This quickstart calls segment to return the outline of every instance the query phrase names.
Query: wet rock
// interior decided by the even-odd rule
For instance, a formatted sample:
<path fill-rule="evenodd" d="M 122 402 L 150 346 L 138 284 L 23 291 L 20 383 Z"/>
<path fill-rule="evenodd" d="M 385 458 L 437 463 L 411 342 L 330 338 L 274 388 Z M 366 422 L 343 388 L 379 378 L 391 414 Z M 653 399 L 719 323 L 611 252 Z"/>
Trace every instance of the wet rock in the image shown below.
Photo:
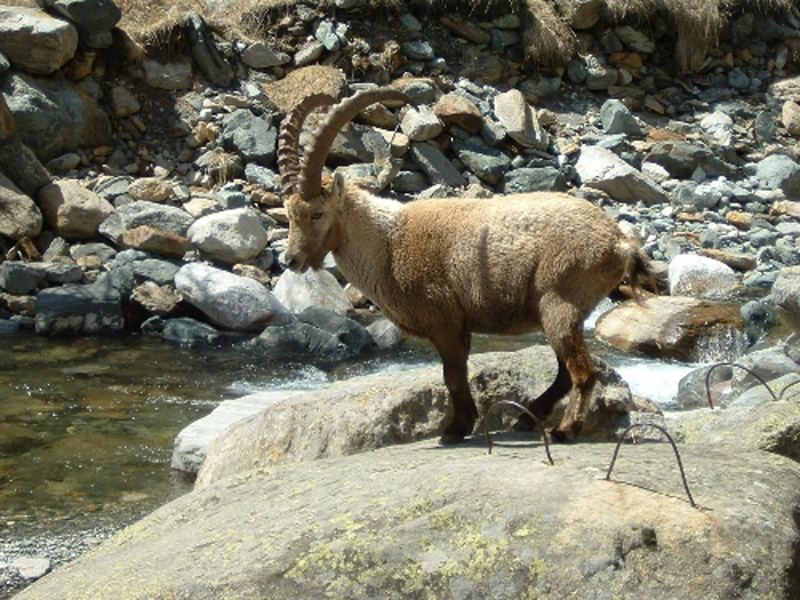
<path fill-rule="evenodd" d="M 261 218 L 256 212 L 250 209 L 231 209 L 208 215 L 197 219 L 188 230 L 187 236 L 192 244 L 208 256 L 230 264 L 247 261 L 254 258 L 263 251 L 267 244 L 269 239 Z"/>
<path fill-rule="evenodd" d="M 443 130 L 443 124 L 432 110 L 428 108 L 417 109 L 412 107 L 405 114 L 401 123 L 401 130 L 407 135 L 410 140 L 417 142 L 428 141 L 438 136 Z"/>
<path fill-rule="evenodd" d="M 63 66 L 76 52 L 78 41 L 78 33 L 73 25 L 37 9 L 19 6 L 1 6 L 0 11 L 0 51 L 8 58 L 12 65 L 22 70 L 35 75 L 49 75 Z M 34 53 L 30 48 L 37 48 Z"/>
<path fill-rule="evenodd" d="M 299 360 L 307 360 L 311 358 L 327 361 L 341 361 L 354 356 L 345 344 L 340 341 L 336 335 L 313 325 L 297 320 L 284 325 L 268 327 L 253 341 L 253 345 L 273 355 Z"/>
<path fill-rule="evenodd" d="M 112 30 L 121 18 L 122 13 L 113 0 L 43 0 L 44 5 L 65 17 L 76 26 L 81 39 L 88 46 L 94 48 L 108 48 L 112 43 Z"/>
<path fill-rule="evenodd" d="M 0 172 L 0 235 L 4 236 L 13 240 L 18 240 L 24 237 L 35 238 L 41 231 L 43 220 L 40 210 L 31 198 L 26 195 Z"/>
<path fill-rule="evenodd" d="M 625 302 L 600 317 L 595 328 L 596 335 L 610 344 L 627 352 L 637 352 L 650 356 L 693 362 L 704 360 L 727 359 L 737 355 L 745 344 L 744 335 L 741 331 L 743 325 L 737 308 L 733 305 L 717 303 L 688 297 L 677 296 L 673 297 L 652 297 L 639 304 L 632 302 Z"/>
<path fill-rule="evenodd" d="M 537 168 L 521 168 L 515 169 L 507 173 L 505 177 L 503 190 L 505 194 L 541 191 L 566 191 L 567 187 L 567 182 L 563 173 L 558 169 L 554 167 L 541 167 Z"/>
<path fill-rule="evenodd" d="M 291 57 L 287 54 L 270 46 L 263 42 L 256 42 L 247 46 L 241 55 L 242 62 L 251 68 L 260 69 L 265 69 L 286 64 L 291 61 Z"/>
<path fill-rule="evenodd" d="M 366 329 L 355 321 L 330 310 L 316 306 L 311 306 L 296 315 L 297 320 L 314 326 L 335 336 L 340 343 L 346 346 L 348 355 L 355 356 L 369 349 L 372 345 L 372 337 Z"/>
<path fill-rule="evenodd" d="M 544 150 L 549 146 L 549 137 L 539 123 L 536 115 L 519 90 L 512 89 L 507 92 L 499 94 L 493 99 L 493 106 L 495 115 L 510 137 L 523 146 Z"/>
<path fill-rule="evenodd" d="M 42 290 L 38 294 L 36 304 L 35 329 L 37 334 L 93 334 L 120 331 L 123 327 L 120 293 L 109 285 L 96 283 L 89 285 L 70 285 Z"/>
<path fill-rule="evenodd" d="M 271 323 L 285 323 L 289 318 L 287 311 L 270 291 L 255 280 L 243 277 L 200 263 L 187 263 L 175 275 L 176 290 L 183 296 L 185 300 L 205 314 L 213 323 L 223 328 L 238 331 L 253 331 L 258 330 Z"/>
<path fill-rule="evenodd" d="M 163 339 L 178 346 L 191 347 L 198 347 L 211 346 L 217 343 L 220 339 L 220 334 L 214 327 L 191 318 L 185 317 L 167 319 L 163 324 L 160 334 Z"/>
<path fill-rule="evenodd" d="M 123 233 L 121 242 L 123 246 L 148 252 L 167 257 L 182 258 L 191 245 L 187 237 L 146 225 L 129 229 Z"/>
<path fill-rule="evenodd" d="M 773 154 L 763 159 L 757 163 L 755 177 L 761 186 L 767 189 L 780 189 L 787 197 L 796 199 L 800 198 L 800 165 L 787 155 L 783 154 Z"/>
<path fill-rule="evenodd" d="M 581 185 L 600 189 L 616 200 L 624 202 L 636 202 L 641 201 L 647 204 L 663 203 L 668 201 L 668 197 L 661 191 L 657 185 L 644 175 L 628 164 L 611 151 L 598 146 L 584 146 L 581 151 L 580 156 L 576 164 L 576 169 Z"/>
<path fill-rule="evenodd" d="M 125 231 L 139 226 L 148 225 L 180 235 L 186 235 L 189 228 L 194 222 L 193 217 L 180 208 L 143 201 L 135 201 L 117 208 L 99 227 L 99 233 L 105 236 L 116 244 L 120 244 Z"/>
<path fill-rule="evenodd" d="M 499 183 L 511 165 L 511 159 L 501 151 L 487 145 L 478 137 L 474 137 L 461 141 L 454 141 L 453 146 L 457 153 L 460 160 L 476 175 L 482 180 L 492 185 Z"/>
<path fill-rule="evenodd" d="M 31 149 L 40 160 L 47 160 L 81 147 L 93 147 L 107 144 L 111 138 L 111 129 L 108 117 L 98 104 L 99 90 L 93 82 L 87 79 L 76 85 L 61 79 L 46 79 L 13 73 L 3 81 L 0 88 L 14 117 L 20 141 Z"/>
<path fill-rule="evenodd" d="M 752 344 L 764 337 L 777 323 L 778 320 L 774 309 L 763 301 L 752 300 L 741 306 L 740 312 L 745 326 L 745 330 Z"/>
<path fill-rule="evenodd" d="M 318 307 L 325 308 L 340 315 L 346 315 L 353 307 L 347 295 L 334 276 L 326 271 L 309 269 L 303 275 L 288 270 L 283 273 L 274 288 L 274 294 L 283 305 L 292 313 L 300 313 L 310 307 Z"/>
<path fill-rule="evenodd" d="M 97 236 L 100 225 L 115 211 L 110 203 L 84 187 L 76 181 L 66 180 L 61 180 L 43 187 L 39 194 L 39 204 L 49 227 L 58 235 L 69 240 L 88 239 Z"/>
<path fill-rule="evenodd" d="M 771 295 L 775 304 L 783 309 L 792 319 L 799 328 L 800 326 L 800 267 L 796 266 L 782 268 L 772 287 Z"/>
<path fill-rule="evenodd" d="M 152 87 L 171 91 L 178 90 L 191 89 L 193 82 L 193 77 L 192 64 L 190 59 L 181 57 L 177 57 L 175 61 L 169 62 L 160 62 L 154 59 L 145 59 L 142 64 L 144 79 L 146 83 Z"/>
<path fill-rule="evenodd" d="M 609 99 L 604 102 L 600 110 L 600 117 L 604 130 L 611 135 L 620 133 L 633 136 L 642 136 L 642 131 L 640 125 L 628 108 L 622 101 L 614 99 Z"/>
<path fill-rule="evenodd" d="M 719 261 L 703 256 L 688 254 L 680 254 L 672 259 L 669 264 L 669 276 L 670 296 L 689 296 L 701 298 L 718 298 L 727 296 L 737 284 L 738 280 L 736 275 L 732 268 Z"/>
<path fill-rule="evenodd" d="M 242 109 L 235 111 L 223 119 L 223 131 L 222 138 L 225 148 L 240 155 L 247 162 L 255 162 L 267 165 L 274 163 L 278 131 L 271 125 L 269 120 L 262 117 L 257 117 L 248 110 Z"/>
<path fill-rule="evenodd" d="M 434 144 L 427 142 L 413 143 L 411 149 L 412 156 L 421 169 L 434 184 L 440 184 L 454 188 L 462 187 L 466 185 L 466 180 L 462 175 L 450 162 L 447 158 Z"/>

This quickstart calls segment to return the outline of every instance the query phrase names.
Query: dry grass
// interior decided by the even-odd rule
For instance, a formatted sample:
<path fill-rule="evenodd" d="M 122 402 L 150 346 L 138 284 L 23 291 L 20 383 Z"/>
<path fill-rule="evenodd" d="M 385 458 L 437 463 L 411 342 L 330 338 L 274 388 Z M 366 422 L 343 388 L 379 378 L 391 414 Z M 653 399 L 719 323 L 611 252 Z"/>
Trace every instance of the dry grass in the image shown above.
<path fill-rule="evenodd" d="M 525 58 L 532 65 L 545 69 L 552 69 L 566 65 L 575 52 L 576 44 L 575 34 L 572 30 L 560 16 L 553 5 L 546 0 L 526 0 L 527 10 L 524 17 L 525 26 L 523 31 L 525 50 Z"/>

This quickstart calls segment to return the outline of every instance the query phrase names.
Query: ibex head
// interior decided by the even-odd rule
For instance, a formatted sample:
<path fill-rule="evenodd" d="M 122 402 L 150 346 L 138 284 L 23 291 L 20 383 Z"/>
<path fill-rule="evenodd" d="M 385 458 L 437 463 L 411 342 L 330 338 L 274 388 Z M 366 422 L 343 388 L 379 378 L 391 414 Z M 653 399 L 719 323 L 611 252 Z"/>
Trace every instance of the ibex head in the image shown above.
<path fill-rule="evenodd" d="M 307 152 L 300 156 L 299 141 L 304 119 L 316 108 L 333 104 L 335 99 L 325 94 L 317 94 L 306 97 L 284 120 L 279 138 L 278 163 L 283 182 L 284 200 L 290 223 L 289 239 L 285 257 L 288 268 L 301 273 L 308 268 L 320 269 L 327 253 L 336 247 L 338 236 L 338 221 L 342 212 L 345 189 L 343 177 L 339 174 L 332 178 L 323 175 L 323 167 L 337 133 L 361 111 L 375 102 L 391 100 L 405 103 L 410 101 L 406 95 L 398 91 L 387 89 L 375 89 L 363 91 L 345 99 L 332 108 L 324 121 L 314 134 Z"/>

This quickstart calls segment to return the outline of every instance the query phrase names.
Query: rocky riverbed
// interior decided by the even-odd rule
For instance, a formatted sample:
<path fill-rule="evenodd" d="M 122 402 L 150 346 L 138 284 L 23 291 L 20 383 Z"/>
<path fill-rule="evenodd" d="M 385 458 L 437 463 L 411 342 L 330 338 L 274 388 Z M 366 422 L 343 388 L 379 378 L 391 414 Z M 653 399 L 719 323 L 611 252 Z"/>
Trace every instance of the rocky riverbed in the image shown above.
<path fill-rule="evenodd" d="M 742 5 L 710 22 L 677 4 L 651 15 L 596 0 L 446 3 L 342 0 L 315 3 L 246 1 L 234 12 L 223 2 L 208 0 L 165 16 L 160 2 L 152 6 L 153 24 L 142 26 L 141 7 L 132 2 L 2 0 L 0 15 L 0 336 L 12 347 L 27 336 L 145 336 L 196 357 L 206 352 L 254 353 L 266 361 L 321 361 L 329 366 L 402 346 L 402 334 L 328 261 L 324 270 L 299 276 L 283 268 L 288 226 L 276 164 L 277 133 L 284 116 L 305 94 L 322 91 L 339 98 L 376 85 L 390 85 L 410 95 L 416 107 L 371 107 L 337 137 L 327 164 L 400 201 L 447 196 L 483 196 L 530 191 L 569 191 L 597 203 L 643 246 L 659 274 L 659 295 L 621 304 L 599 318 L 594 329 L 599 340 L 624 352 L 693 364 L 734 359 L 768 383 L 778 401 L 740 367 L 718 369 L 711 390 L 725 410 L 709 416 L 696 411 L 705 401 L 705 366 L 684 378 L 671 408 L 694 409 L 663 420 L 685 444 L 741 439 L 746 447 L 798 459 L 796 399 L 800 354 L 790 335 L 800 324 L 800 11 L 789 2 L 768 13 Z M 433 432 L 433 421 L 406 437 L 373 432 L 352 443 L 323 428 L 309 399 L 276 404 L 250 424 L 279 415 L 295 424 L 274 436 L 319 430 L 343 448 L 372 449 L 377 438 L 405 442 Z M 82 539 L 53 543 L 85 549 L 114 529 L 113 524 Z M 216 435 L 208 437 L 189 470 L 196 471 Z M 0 426 L 22 431 L 15 420 L 3 417 Z M 221 452 L 218 465 L 239 459 Z M 543 589 L 560 589 L 542 575 Z M 269 451 L 282 457 L 280 442 Z"/>

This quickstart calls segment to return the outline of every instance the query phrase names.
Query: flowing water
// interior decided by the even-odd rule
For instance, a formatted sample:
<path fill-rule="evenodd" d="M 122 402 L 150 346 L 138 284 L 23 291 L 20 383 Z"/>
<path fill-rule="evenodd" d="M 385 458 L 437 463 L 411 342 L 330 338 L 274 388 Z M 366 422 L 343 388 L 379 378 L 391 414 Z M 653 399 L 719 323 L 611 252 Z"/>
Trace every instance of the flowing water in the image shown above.
<path fill-rule="evenodd" d="M 51 556 L 57 566 L 158 506 L 190 490 L 191 484 L 169 470 L 173 439 L 184 426 L 210 412 L 220 401 L 267 389 L 312 389 L 333 381 L 371 372 L 399 370 L 439 361 L 429 346 L 411 341 L 404 350 L 375 355 L 362 360 L 331 366 L 279 362 L 255 351 L 235 347 L 205 350 L 176 348 L 156 338 L 134 336 L 101 338 L 58 339 L 22 334 L 0 338 L 0 599 L 21 585 L 10 563 L 20 556 L 36 554 Z M 593 350 L 617 367 L 635 392 L 669 406 L 681 376 L 694 367 L 632 359 L 609 353 L 608 348 L 592 342 Z M 519 349 L 543 338 L 535 336 L 516 338 L 476 338 L 473 352 Z"/>

